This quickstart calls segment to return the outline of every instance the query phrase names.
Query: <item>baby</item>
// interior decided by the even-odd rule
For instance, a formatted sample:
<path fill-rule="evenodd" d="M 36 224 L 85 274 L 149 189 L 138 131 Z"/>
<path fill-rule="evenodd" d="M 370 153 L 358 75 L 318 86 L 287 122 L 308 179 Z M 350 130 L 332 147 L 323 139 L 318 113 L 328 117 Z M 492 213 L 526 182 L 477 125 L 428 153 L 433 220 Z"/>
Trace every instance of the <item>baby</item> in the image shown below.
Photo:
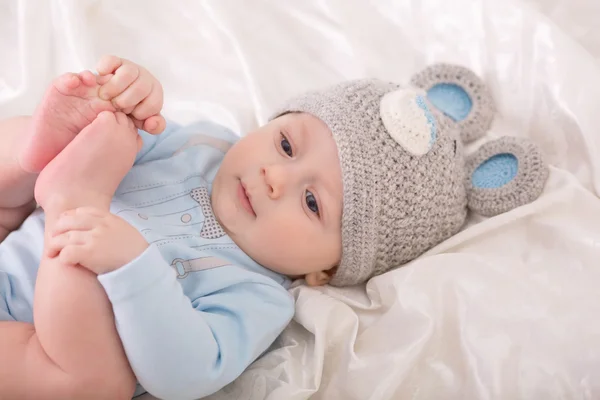
<path fill-rule="evenodd" d="M 241 139 L 225 128 L 205 121 L 185 128 L 166 123 L 160 113 L 163 101 L 161 85 L 145 68 L 118 57 L 104 57 L 97 66 L 98 76 L 88 72 L 63 75 L 53 83 L 32 117 L 7 120 L 0 124 L 5 143 L 0 152 L 0 226 L 6 237 L 0 247 L 0 399 L 128 399 L 144 390 L 163 399 L 196 399 L 212 394 L 235 379 L 274 342 L 293 316 L 294 303 L 287 290 L 292 280 L 302 278 L 309 285 L 351 286 L 402 265 L 459 231 L 465 222 L 467 207 L 489 216 L 526 203 L 540 195 L 546 171 L 537 148 L 526 142 L 507 139 L 490 143 L 465 162 L 460 135 L 467 131 L 472 139 L 489 128 L 487 95 L 477 77 L 462 69 L 439 79 L 452 80 L 459 71 L 465 91 L 475 101 L 466 115 L 458 115 L 445 93 L 426 88 L 422 76 L 409 88 L 376 80 L 349 81 L 293 98 L 265 125 Z M 34 211 L 34 198 L 42 208 Z"/>

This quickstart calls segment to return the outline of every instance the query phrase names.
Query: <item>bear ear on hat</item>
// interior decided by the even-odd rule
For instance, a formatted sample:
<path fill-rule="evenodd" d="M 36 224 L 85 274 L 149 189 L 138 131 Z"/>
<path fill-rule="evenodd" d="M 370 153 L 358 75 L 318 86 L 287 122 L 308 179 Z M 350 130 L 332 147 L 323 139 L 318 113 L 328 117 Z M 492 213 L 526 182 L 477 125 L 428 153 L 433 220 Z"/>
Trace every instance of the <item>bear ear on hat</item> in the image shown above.
<path fill-rule="evenodd" d="M 440 128 L 427 102 L 420 92 L 412 88 L 401 88 L 387 93 L 380 99 L 380 107 L 379 111 L 381 119 L 387 131 L 391 138 L 403 147 L 406 151 L 414 156 L 422 156 L 428 153 L 432 148 L 438 138 Z"/>
<path fill-rule="evenodd" d="M 471 142 L 483 136 L 489 129 L 495 114 L 496 108 L 491 95 L 483 81 L 470 69 L 457 65 L 440 63 L 429 66 L 412 77 L 411 84 L 425 91 L 428 102 L 452 121 L 457 124 L 461 139 L 465 143 Z"/>
<path fill-rule="evenodd" d="M 493 216 L 532 202 L 540 196 L 544 188 L 548 175 L 548 168 L 544 160 L 543 155 L 536 145 L 525 139 L 510 137 L 504 137 L 485 144 L 468 158 L 466 168 L 468 207 L 472 210 L 484 216 Z"/>

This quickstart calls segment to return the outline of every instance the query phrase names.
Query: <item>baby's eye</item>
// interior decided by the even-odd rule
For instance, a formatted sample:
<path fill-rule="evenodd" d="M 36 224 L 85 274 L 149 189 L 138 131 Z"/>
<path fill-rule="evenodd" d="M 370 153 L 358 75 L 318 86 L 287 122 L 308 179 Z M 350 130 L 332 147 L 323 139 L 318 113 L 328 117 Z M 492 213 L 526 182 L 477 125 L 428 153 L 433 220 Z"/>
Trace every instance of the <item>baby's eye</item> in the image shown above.
<path fill-rule="evenodd" d="M 293 153 L 291 144 L 290 143 L 286 137 L 282 134 L 281 135 L 281 139 L 280 144 L 282 149 L 289 157 L 293 157 Z"/>
<path fill-rule="evenodd" d="M 316 214 L 319 215 L 319 210 L 318 205 L 316 199 L 313 194 L 309 191 L 307 191 L 306 194 L 305 199 L 306 197 L 306 203 L 309 209 Z"/>

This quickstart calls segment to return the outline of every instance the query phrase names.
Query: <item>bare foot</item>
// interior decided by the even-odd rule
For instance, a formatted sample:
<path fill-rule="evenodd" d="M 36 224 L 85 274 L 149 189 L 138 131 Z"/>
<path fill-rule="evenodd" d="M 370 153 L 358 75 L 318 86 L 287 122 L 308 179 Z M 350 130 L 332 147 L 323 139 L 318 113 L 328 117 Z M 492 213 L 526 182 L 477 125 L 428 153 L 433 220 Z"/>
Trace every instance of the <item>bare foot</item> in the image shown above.
<path fill-rule="evenodd" d="M 94 121 L 80 132 L 41 172 L 35 185 L 35 199 L 47 213 L 56 210 L 62 211 L 83 206 L 90 206 L 107 209 L 118 186 L 133 164 L 139 147 L 138 134 L 132 121 L 124 114 L 104 111 L 100 113 Z"/>
<path fill-rule="evenodd" d="M 22 168 L 27 171 L 36 173 L 41 171 L 49 162 L 67 146 L 79 132 L 95 120 L 96 116 L 103 111 L 116 111 L 111 102 L 103 100 L 98 97 L 99 85 L 94 74 L 89 71 L 85 71 L 79 74 L 68 73 L 57 78 L 48 89 L 33 115 L 28 136 L 24 141 L 24 145 L 18 157 Z"/>

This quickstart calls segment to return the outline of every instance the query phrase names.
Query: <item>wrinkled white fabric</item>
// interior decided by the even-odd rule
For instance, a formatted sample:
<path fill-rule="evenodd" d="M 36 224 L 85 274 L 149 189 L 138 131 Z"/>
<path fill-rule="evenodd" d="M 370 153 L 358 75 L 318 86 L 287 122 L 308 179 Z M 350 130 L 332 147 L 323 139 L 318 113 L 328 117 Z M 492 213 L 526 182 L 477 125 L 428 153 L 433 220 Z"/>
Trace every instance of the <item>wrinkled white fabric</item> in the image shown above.
<path fill-rule="evenodd" d="M 0 117 L 31 113 L 51 79 L 60 72 L 92 68 L 100 55 L 113 52 L 147 66 L 164 84 L 166 95 L 165 115 L 183 124 L 206 116 L 243 133 L 268 120 L 269 113 L 287 97 L 346 78 L 375 77 L 404 82 L 428 63 L 443 61 L 469 65 L 488 82 L 500 112 L 487 139 L 504 134 L 529 137 L 540 145 L 552 167 L 545 194 L 537 202 L 492 219 L 472 218 L 468 228 L 411 264 L 371 280 L 366 286 L 346 289 L 297 287 L 292 290 L 297 300 L 296 317 L 273 350 L 212 399 L 375 399 L 600 399 L 600 265 L 600 167 L 598 162 L 600 121 L 600 3 L 590 0 L 375 0 L 237 1 L 163 0 L 0 0 Z"/>

